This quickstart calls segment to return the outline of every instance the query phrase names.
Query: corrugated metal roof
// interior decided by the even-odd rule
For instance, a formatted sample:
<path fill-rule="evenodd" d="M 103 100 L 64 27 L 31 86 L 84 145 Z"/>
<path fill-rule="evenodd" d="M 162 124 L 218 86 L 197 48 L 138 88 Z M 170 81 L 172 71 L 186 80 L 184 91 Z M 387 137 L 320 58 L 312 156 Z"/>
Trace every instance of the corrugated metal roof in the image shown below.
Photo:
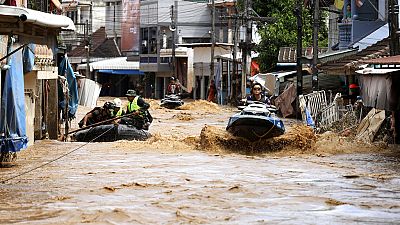
<path fill-rule="evenodd" d="M 367 68 L 360 70 L 355 71 L 356 73 L 361 74 L 387 74 L 393 72 L 395 72 L 400 70 L 400 68 L 394 69 L 378 69 L 367 67 Z"/>
<path fill-rule="evenodd" d="M 139 62 L 129 61 L 127 61 L 127 57 L 117 57 L 119 58 L 114 58 L 90 63 L 90 71 L 103 69 L 106 70 L 139 70 L 140 68 Z M 77 68 L 78 70 L 82 70 L 86 69 L 87 64 L 79 64 Z"/>
<path fill-rule="evenodd" d="M 372 45 L 377 43 L 377 42 L 386 38 L 389 36 L 389 28 L 387 24 L 386 24 L 367 36 L 357 42 L 353 44 L 353 47 L 358 47 L 360 52 L 362 50 L 363 50 Z"/>
<path fill-rule="evenodd" d="M 121 56 L 121 54 L 116 43 L 114 39 L 108 39 L 106 36 L 105 27 L 100 27 L 99 29 L 95 31 L 92 35 L 92 42 L 90 56 L 93 57 L 100 57 L 104 58 L 117 57 Z M 86 54 L 85 43 L 81 43 L 81 44 L 72 50 L 69 54 L 70 57 L 86 57 Z"/>
<path fill-rule="evenodd" d="M 363 63 L 368 64 L 383 64 L 400 65 L 400 55 L 398 55 L 394 56 L 387 57 L 372 59 L 363 61 Z"/>
<path fill-rule="evenodd" d="M 280 63 L 284 63 L 282 62 L 288 63 L 292 62 L 292 63 L 296 62 L 297 58 L 297 49 L 293 47 L 281 47 L 279 51 L 278 58 L 278 62 Z M 313 55 L 313 47 L 302 48 L 302 56 L 305 57 L 312 57 Z M 328 48 L 318 48 L 319 54 L 326 53 L 328 50 Z"/>
<path fill-rule="evenodd" d="M 324 71 L 324 73 L 332 75 L 354 75 L 356 69 L 359 65 L 364 64 L 366 60 L 367 60 L 389 55 L 389 40 L 387 37 L 386 39 L 379 41 L 356 54 L 345 57 L 340 59 L 327 62 L 321 64 L 318 68 Z"/>

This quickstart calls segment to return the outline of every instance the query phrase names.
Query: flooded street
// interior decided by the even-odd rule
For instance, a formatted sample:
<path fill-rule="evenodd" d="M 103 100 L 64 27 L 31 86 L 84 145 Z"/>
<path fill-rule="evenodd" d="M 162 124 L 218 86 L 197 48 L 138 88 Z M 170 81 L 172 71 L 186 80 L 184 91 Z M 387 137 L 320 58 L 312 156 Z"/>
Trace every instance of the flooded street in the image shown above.
<path fill-rule="evenodd" d="M 223 224 L 397 224 L 400 219 L 400 150 L 351 142 L 344 138 L 331 134 L 315 136 L 305 128 L 300 128 L 291 120 L 284 120 L 289 132 L 279 139 L 255 145 L 231 137 L 224 130 L 230 115 L 235 114 L 235 109 L 225 108 L 203 101 L 186 103 L 180 111 L 159 108 L 156 101 L 152 101 L 151 112 L 155 120 L 150 128 L 153 137 L 146 141 L 121 141 L 110 143 L 95 143 L 61 142 L 44 140 L 18 154 L 17 165 L 10 168 L 0 168 L 1 180 L 7 179 L 43 164 L 73 150 L 71 154 L 37 170 L 0 184 L 0 224 Z M 281 143 L 281 148 L 271 152 L 260 151 L 264 149 L 275 149 L 265 145 L 271 145 Z M 230 143 L 235 143 L 234 151 L 229 150 Z M 247 153 L 251 150 L 254 154 L 241 154 L 240 149 Z"/>

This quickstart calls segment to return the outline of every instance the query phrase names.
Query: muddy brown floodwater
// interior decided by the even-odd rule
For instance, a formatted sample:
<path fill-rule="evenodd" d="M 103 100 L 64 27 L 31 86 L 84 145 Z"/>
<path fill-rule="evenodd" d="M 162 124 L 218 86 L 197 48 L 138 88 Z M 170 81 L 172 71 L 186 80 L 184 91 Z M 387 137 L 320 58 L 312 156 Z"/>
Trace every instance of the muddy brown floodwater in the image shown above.
<path fill-rule="evenodd" d="M 120 141 L 112 143 L 92 143 L 88 144 L 73 142 L 39 141 L 32 147 L 19 153 L 16 166 L 0 169 L 0 178 L 4 180 L 47 162 L 79 147 L 75 152 L 48 165 L 0 185 L 0 224 L 6 224 L 400 224 L 400 150 L 382 145 L 368 145 L 355 142 L 331 133 L 316 136 L 308 129 L 291 120 L 284 121 L 288 131 L 285 135 L 268 141 L 252 143 L 231 136 L 224 131 L 229 116 L 235 113 L 235 109 L 218 106 L 204 101 L 188 102 L 179 110 L 161 109 L 153 99 L 151 111 L 155 119 L 150 129 L 153 137 L 145 142 L 131 141 Z M 83 115 L 82 107 L 78 118 Z"/>

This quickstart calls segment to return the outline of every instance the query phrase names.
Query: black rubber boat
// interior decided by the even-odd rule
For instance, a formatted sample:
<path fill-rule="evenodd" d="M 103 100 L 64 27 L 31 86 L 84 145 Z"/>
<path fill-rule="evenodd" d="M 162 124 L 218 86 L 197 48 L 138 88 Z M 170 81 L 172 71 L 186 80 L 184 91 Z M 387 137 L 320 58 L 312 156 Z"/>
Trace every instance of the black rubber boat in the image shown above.
<path fill-rule="evenodd" d="M 173 109 L 183 105 L 184 103 L 181 99 L 179 95 L 171 94 L 173 95 L 165 95 L 165 96 L 161 101 L 161 102 L 160 106 L 171 109 Z"/>
<path fill-rule="evenodd" d="M 274 113 L 270 112 L 275 109 L 264 104 L 254 103 L 245 107 L 241 112 L 234 115 L 230 118 L 226 130 L 236 136 L 245 138 L 251 141 L 254 141 L 262 139 L 266 139 L 279 136 L 284 134 L 285 130 L 284 125 L 281 119 L 277 118 Z"/>
<path fill-rule="evenodd" d="M 110 142 L 120 140 L 138 140 L 142 141 L 147 139 L 151 137 L 151 135 L 148 131 L 144 130 L 137 130 L 134 126 L 130 125 L 120 124 L 117 127 L 113 124 L 108 124 L 104 125 L 101 125 L 91 128 L 85 130 L 79 131 L 72 136 L 76 141 L 83 142 L 87 142 L 91 141 L 95 138 L 94 142 Z"/>

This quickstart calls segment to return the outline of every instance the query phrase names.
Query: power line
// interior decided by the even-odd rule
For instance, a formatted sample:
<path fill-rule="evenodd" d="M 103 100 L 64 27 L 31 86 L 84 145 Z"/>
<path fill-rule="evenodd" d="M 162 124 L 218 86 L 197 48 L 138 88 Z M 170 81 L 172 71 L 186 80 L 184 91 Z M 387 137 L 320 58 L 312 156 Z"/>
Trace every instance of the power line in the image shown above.
<path fill-rule="evenodd" d="M 0 181 L 0 183 L 4 183 L 3 184 L 9 181 L 24 175 L 36 170 L 52 163 L 67 156 L 72 153 L 78 150 L 92 142 L 96 140 L 114 128 L 115 127 L 111 127 L 111 128 L 107 130 L 101 134 L 90 141 L 70 151 L 66 153 L 61 155 L 58 157 L 43 164 L 35 167 L 26 171 L 11 177 Z"/>

